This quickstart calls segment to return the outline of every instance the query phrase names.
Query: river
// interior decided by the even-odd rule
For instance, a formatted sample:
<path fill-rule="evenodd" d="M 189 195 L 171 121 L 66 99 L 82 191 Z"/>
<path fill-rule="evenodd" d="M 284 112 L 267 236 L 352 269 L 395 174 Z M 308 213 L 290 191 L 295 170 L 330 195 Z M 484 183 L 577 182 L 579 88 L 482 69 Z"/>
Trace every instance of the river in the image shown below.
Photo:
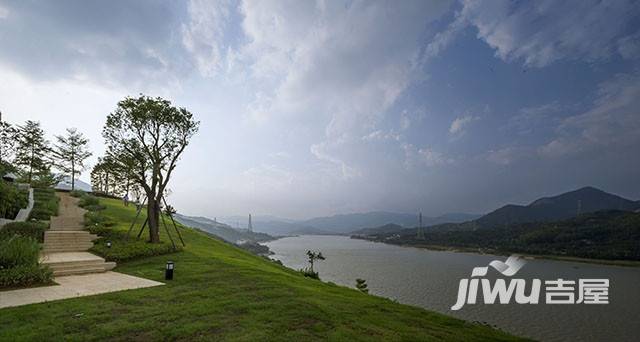
<path fill-rule="evenodd" d="M 530 259 L 514 277 L 527 279 L 527 289 L 533 277 L 543 281 L 540 304 L 484 304 L 466 305 L 456 312 L 449 309 L 456 302 L 459 282 L 463 278 L 469 278 L 472 268 L 486 265 L 491 261 L 497 259 L 504 261 L 505 257 L 499 256 L 420 249 L 383 244 L 341 236 L 306 236 L 288 237 L 265 243 L 275 254 L 271 256 L 290 268 L 299 269 L 307 266 L 306 250 L 320 250 L 327 259 L 317 263 L 315 267 L 322 280 L 355 288 L 355 278 L 366 279 L 371 294 L 381 296 L 467 320 L 485 322 L 516 335 L 551 341 L 581 340 L 594 341 L 637 341 L 640 335 L 640 268 L 611 266 L 538 259 Z M 598 305 L 578 304 L 553 305 L 545 304 L 544 280 L 571 279 L 609 279 L 609 304 Z M 481 289 L 477 298 L 482 302 Z"/>

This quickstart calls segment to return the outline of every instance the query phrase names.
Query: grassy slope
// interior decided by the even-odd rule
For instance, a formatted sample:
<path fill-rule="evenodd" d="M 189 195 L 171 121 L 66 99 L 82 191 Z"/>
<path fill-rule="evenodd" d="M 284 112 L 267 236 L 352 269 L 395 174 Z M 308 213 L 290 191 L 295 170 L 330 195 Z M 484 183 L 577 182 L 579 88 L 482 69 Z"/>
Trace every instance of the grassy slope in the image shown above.
<path fill-rule="evenodd" d="M 258 340 L 419 340 L 440 339 L 463 340 L 510 340 L 514 338 L 499 331 L 405 305 L 397 304 L 383 298 L 362 294 L 357 291 L 305 278 L 293 271 L 255 256 L 191 229 L 181 227 L 187 246 L 185 250 L 177 254 L 148 258 L 119 265 L 117 271 L 163 282 L 164 263 L 170 259 L 176 262 L 175 279 L 160 287 L 127 291 L 0 310 L 0 340 L 87 340 L 92 339 L 129 340 L 207 340 L 216 339 L 253 341 Z M 107 207 L 106 214 L 117 219 L 120 224 L 114 228 L 126 230 L 134 214 L 133 207 L 124 208 L 117 200 L 101 200 Z"/>

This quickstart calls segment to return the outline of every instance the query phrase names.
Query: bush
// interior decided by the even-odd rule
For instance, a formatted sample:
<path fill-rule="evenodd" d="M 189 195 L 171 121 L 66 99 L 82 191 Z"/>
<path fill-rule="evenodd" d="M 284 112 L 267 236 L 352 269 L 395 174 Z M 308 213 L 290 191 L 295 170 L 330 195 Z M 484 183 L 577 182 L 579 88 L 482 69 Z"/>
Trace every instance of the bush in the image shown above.
<path fill-rule="evenodd" d="M 298 271 L 303 274 L 306 278 L 307 277 L 314 279 L 320 280 L 319 273 L 317 272 L 315 272 L 308 268 L 305 268 Z"/>
<path fill-rule="evenodd" d="M 14 235 L 8 239 L 0 240 L 0 269 L 7 269 L 22 265 L 37 265 L 39 260 L 39 252 L 40 248 L 36 240 L 31 238 Z"/>
<path fill-rule="evenodd" d="M 0 288 L 24 286 L 51 283 L 52 275 L 52 271 L 46 267 L 41 267 L 38 265 L 20 265 L 15 267 L 6 269 L 0 269 Z"/>
<path fill-rule="evenodd" d="M 122 262 L 147 257 L 167 254 L 180 251 L 180 247 L 173 248 L 173 245 L 169 242 L 151 243 L 138 239 L 134 236 L 130 237 L 127 241 L 125 232 L 117 232 L 123 234 L 110 234 L 95 241 L 95 245 L 89 250 L 103 257 L 109 261 Z M 107 240 L 112 243 L 111 249 L 106 246 Z"/>
<path fill-rule="evenodd" d="M 20 190 L 14 185 L 1 180 L 0 181 L 0 218 L 14 219 L 20 209 L 27 207 L 28 203 L 28 192 L 24 190 Z"/>
<path fill-rule="evenodd" d="M 46 220 L 50 220 L 50 216 L 56 216 L 58 213 L 58 204 L 59 200 L 55 193 L 54 189 L 48 188 L 34 188 L 34 207 L 29 216 L 29 219 Z"/>
<path fill-rule="evenodd" d="M 86 195 L 86 192 L 85 192 L 81 190 L 73 190 L 70 192 L 70 196 L 78 198 L 80 198 Z"/>
<path fill-rule="evenodd" d="M 48 226 L 44 223 L 36 221 L 32 221 L 30 222 L 14 222 L 6 224 L 4 227 L 0 228 L 0 240 L 5 240 L 10 238 L 15 235 L 32 238 L 41 243 L 44 241 L 44 233 Z"/>
<path fill-rule="evenodd" d="M 89 211 L 95 212 L 96 211 L 100 211 L 106 209 L 105 205 L 100 205 L 98 197 L 92 195 L 86 194 L 82 196 L 78 204 L 78 206 L 79 206 Z"/>

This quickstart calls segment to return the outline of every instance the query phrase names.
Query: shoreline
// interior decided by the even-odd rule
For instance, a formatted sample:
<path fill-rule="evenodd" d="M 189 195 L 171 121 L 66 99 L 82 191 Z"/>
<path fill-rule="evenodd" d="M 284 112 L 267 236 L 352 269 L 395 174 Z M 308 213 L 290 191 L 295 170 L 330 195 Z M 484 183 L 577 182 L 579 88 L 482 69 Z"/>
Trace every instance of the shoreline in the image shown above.
<path fill-rule="evenodd" d="M 377 241 L 359 237 L 352 237 L 350 238 L 403 247 L 410 247 L 430 250 L 435 251 L 443 251 L 463 253 L 470 253 L 484 255 L 491 255 L 508 256 L 512 254 L 517 254 L 527 258 L 571 262 L 575 262 L 589 264 L 628 267 L 640 267 L 640 261 L 632 260 L 619 260 L 597 259 L 569 256 L 538 254 L 532 254 L 495 250 L 484 250 L 480 248 L 465 247 L 434 245 L 421 245 L 399 244 L 389 243 L 381 241 Z"/>

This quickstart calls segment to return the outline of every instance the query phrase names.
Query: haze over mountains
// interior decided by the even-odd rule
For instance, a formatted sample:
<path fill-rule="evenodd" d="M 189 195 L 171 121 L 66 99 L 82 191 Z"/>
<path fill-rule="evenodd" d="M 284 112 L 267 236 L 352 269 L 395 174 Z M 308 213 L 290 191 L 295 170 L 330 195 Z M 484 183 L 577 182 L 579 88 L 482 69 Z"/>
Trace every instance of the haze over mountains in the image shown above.
<path fill-rule="evenodd" d="M 412 214 L 388 212 L 368 212 L 362 213 L 343 214 L 297 221 L 268 216 L 252 216 L 253 230 L 273 235 L 292 235 L 313 234 L 317 235 L 340 234 L 349 234 L 357 230 L 393 223 L 403 228 L 418 226 L 418 214 Z M 431 225 L 449 222 L 461 222 L 477 218 L 479 215 L 460 213 L 452 213 L 434 217 L 423 216 L 423 225 Z M 233 226 L 247 227 L 248 217 L 231 216 L 233 217 L 220 217 L 219 220 Z"/>
<path fill-rule="evenodd" d="M 237 216 L 221 217 L 214 220 L 208 218 L 177 215 L 177 219 L 182 223 L 205 230 L 232 242 L 239 240 L 262 241 L 268 240 L 273 236 L 301 235 L 305 234 L 316 235 L 342 234 L 363 235 L 380 235 L 402 232 L 408 234 L 418 226 L 418 214 L 379 212 L 343 214 L 298 221 L 266 215 L 252 216 L 253 232 L 247 232 L 248 217 Z M 485 215 L 458 213 L 452 213 L 434 217 L 423 216 L 423 226 L 431 230 L 472 230 L 499 227 L 521 223 L 536 222 L 546 222 L 571 218 L 577 215 L 605 210 L 633 211 L 640 209 L 640 201 L 634 201 L 617 196 L 592 187 L 586 187 L 555 196 L 540 198 L 527 205 L 508 204 Z"/>

